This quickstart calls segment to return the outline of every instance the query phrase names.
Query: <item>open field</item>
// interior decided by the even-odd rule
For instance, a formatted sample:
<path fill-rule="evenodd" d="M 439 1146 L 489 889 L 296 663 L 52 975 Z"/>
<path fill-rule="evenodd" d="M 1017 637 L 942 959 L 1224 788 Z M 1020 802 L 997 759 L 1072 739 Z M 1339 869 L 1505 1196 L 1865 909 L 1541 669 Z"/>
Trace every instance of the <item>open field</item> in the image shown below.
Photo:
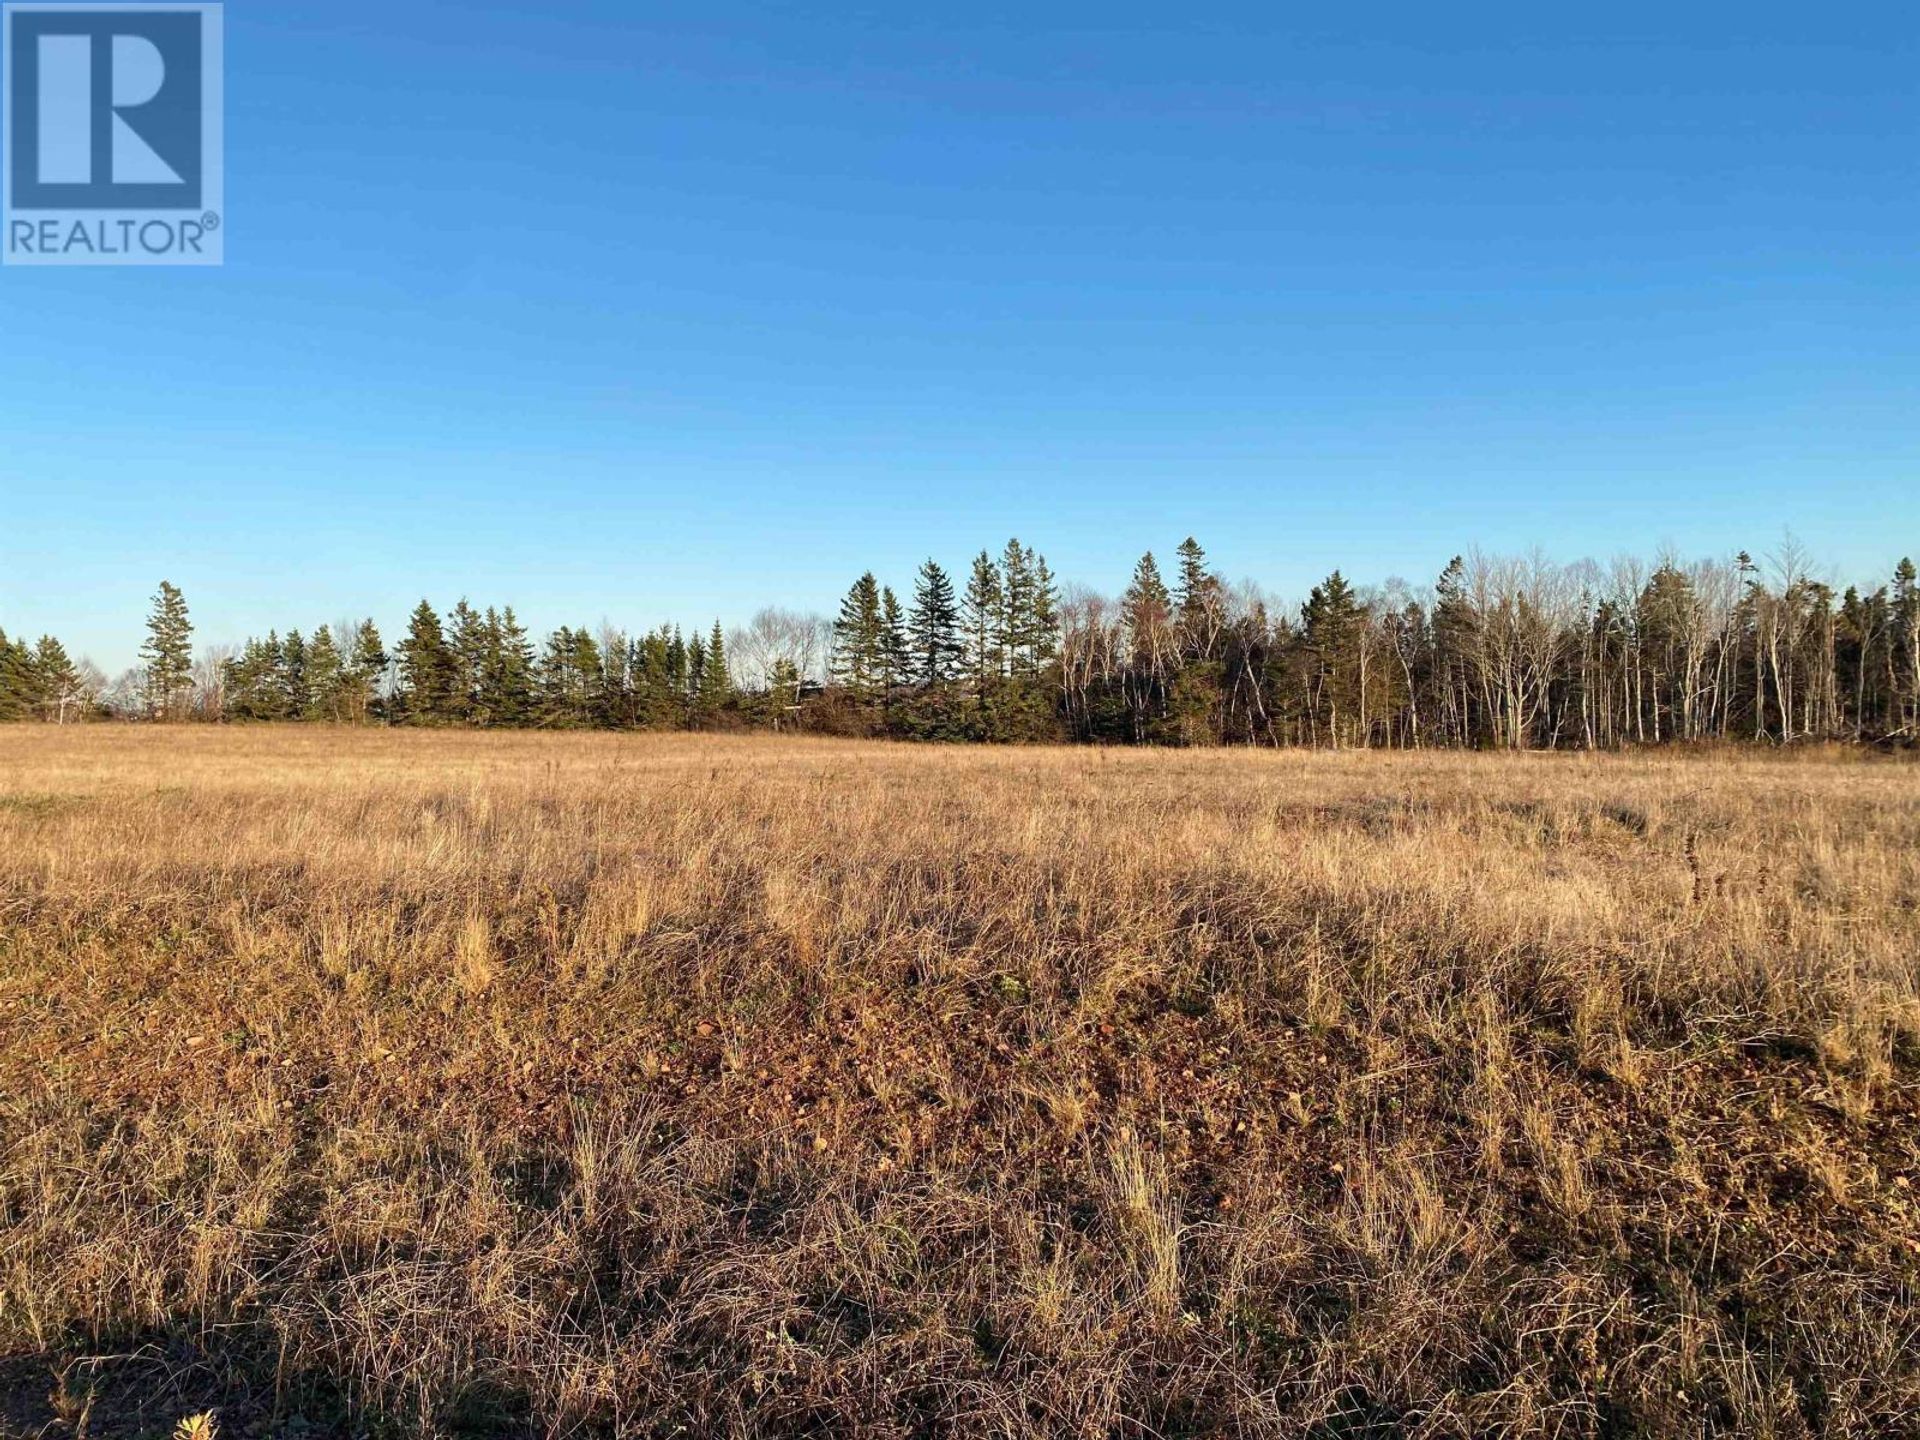
<path fill-rule="evenodd" d="M 1482 1436 L 1887 1436 L 1920 1430 L 1920 765 L 1850 755 L 1522 756 L 946 749 L 698 738 L 41 727 L 0 729 L 0 1433 L 123 1435 L 219 1404 L 223 1433 Z"/>

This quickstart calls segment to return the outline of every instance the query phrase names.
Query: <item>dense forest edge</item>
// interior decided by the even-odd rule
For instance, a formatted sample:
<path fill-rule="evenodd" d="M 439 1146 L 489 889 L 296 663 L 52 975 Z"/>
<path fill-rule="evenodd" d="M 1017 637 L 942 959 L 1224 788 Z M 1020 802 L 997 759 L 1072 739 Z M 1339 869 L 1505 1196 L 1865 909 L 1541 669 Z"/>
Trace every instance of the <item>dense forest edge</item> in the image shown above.
<path fill-rule="evenodd" d="M 164 580 L 153 602 L 140 664 L 111 682 L 53 637 L 0 639 L 0 721 L 299 722 L 490 728 L 779 731 L 950 741 L 1365 747 L 1601 748 L 1674 742 L 1920 743 L 1920 583 L 1908 558 L 1876 589 L 1835 591 L 1791 541 L 1762 565 L 1744 552 L 1728 560 L 1554 564 L 1543 557 L 1456 556 L 1423 592 L 1397 580 L 1360 590 L 1335 570 L 1296 609 L 1221 579 L 1193 538 L 1179 545 L 1171 581 L 1149 552 L 1118 599 L 1058 583 L 1043 556 L 1016 540 L 973 559 L 961 583 L 931 559 L 919 569 L 906 601 L 868 572 L 851 585 L 834 618 L 768 608 L 734 630 L 559 628 L 538 645 L 510 607 L 477 609 L 463 598 L 443 615 L 423 598 L 392 645 L 367 618 L 194 650 L 194 629 L 183 592 Z"/>

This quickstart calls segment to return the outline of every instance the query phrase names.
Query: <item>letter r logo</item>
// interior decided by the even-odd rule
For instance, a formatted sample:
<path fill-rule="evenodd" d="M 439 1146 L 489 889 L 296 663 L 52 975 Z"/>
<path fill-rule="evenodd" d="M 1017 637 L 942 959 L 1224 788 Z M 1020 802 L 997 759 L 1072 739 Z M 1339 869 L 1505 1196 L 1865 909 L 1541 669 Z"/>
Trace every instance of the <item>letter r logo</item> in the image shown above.
<path fill-rule="evenodd" d="M 12 210 L 200 210 L 203 178 L 203 16 L 198 7 L 58 5 L 9 5 L 6 16 Z"/>
<path fill-rule="evenodd" d="M 44 185 L 89 185 L 93 183 L 93 60 L 94 36 L 43 34 L 39 38 L 39 182 Z M 166 70 L 164 56 L 151 40 L 141 35 L 116 35 L 111 38 L 110 183 L 117 186 L 135 184 L 183 185 L 185 180 L 142 138 L 126 113 L 152 103 L 164 87 Z"/>

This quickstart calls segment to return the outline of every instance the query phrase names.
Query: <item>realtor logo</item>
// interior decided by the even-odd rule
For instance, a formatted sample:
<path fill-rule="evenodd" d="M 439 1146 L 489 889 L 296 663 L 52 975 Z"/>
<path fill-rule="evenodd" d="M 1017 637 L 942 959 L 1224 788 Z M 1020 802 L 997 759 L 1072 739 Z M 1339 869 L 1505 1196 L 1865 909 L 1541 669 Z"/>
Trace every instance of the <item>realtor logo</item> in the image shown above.
<path fill-rule="evenodd" d="M 4 7 L 4 202 L 4 260 L 9 265 L 221 264 L 223 185 L 222 7 L 219 3 L 113 4 L 8 3 Z"/>

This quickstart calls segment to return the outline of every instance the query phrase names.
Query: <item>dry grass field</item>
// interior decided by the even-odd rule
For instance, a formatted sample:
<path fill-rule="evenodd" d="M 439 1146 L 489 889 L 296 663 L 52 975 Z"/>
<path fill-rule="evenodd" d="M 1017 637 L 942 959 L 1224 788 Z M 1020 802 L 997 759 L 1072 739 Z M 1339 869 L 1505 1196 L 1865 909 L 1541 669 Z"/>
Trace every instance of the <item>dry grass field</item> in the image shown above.
<path fill-rule="evenodd" d="M 1920 765 L 1852 755 L 1513 756 L 945 749 L 805 741 L 215 729 L 0 729 L 0 1434 L 166 1434 L 181 1416 L 218 1406 L 221 1435 L 1892 1436 L 1920 1429 Z"/>

